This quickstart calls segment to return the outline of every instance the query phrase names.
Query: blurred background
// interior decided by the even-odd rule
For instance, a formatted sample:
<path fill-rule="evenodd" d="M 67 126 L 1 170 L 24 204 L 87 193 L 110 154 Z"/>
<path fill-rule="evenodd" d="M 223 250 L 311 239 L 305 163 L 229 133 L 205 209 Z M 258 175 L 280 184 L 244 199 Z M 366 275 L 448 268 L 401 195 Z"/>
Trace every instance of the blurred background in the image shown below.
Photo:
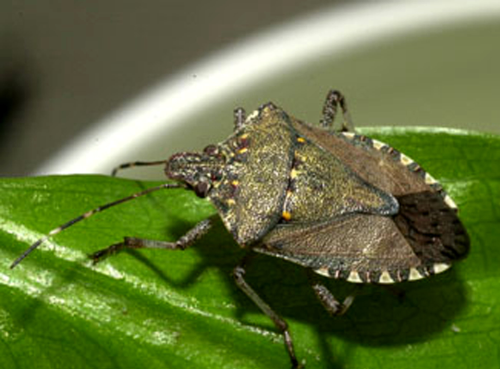
<path fill-rule="evenodd" d="M 272 100 L 297 117 L 311 121 L 318 121 L 325 94 L 332 86 L 346 93 L 356 125 L 420 125 L 464 128 L 500 134 L 500 11 L 487 11 L 494 1 L 379 2 L 355 2 L 318 0 L 238 1 L 137 1 L 36 2 L 20 0 L 2 2 L 0 8 L 0 176 L 22 176 L 34 173 L 71 172 L 109 172 L 113 165 L 123 161 L 165 158 L 174 151 L 204 148 L 206 144 L 224 139 L 232 130 L 232 108 L 241 105 L 251 111 L 264 102 Z M 250 67 L 232 72 L 224 61 L 252 59 Z M 126 124 L 132 127 L 126 137 L 112 129 L 100 131 L 98 127 L 115 127 Z M 331 37 L 329 41 L 314 48 L 310 44 Z M 137 133 L 141 126 L 149 128 L 143 137 Z M 61 156 L 75 165 L 61 164 Z M 476 14 L 471 7 L 487 9 Z M 164 95 L 166 103 L 158 109 Z M 109 160 L 102 156 L 108 150 Z"/>

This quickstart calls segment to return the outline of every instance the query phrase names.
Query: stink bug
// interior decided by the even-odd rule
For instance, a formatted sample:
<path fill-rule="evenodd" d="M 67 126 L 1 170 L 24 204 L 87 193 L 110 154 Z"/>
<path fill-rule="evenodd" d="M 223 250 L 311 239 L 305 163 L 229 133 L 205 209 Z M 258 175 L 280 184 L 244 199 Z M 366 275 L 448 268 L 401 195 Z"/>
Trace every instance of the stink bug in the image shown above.
<path fill-rule="evenodd" d="M 53 230 L 32 245 L 12 264 L 12 268 L 49 237 L 53 236 L 77 222 L 113 206 L 160 189 L 183 188 L 193 191 L 200 197 L 209 199 L 215 206 L 224 224 L 239 245 L 250 252 L 232 272 L 237 285 L 274 323 L 283 335 L 287 351 L 294 368 L 299 367 L 288 325 L 245 281 L 245 269 L 255 251 L 296 263 L 320 275 L 356 283 L 387 284 L 421 279 L 448 269 L 454 261 L 464 257 L 469 250 L 469 238 L 457 215 L 457 207 L 438 182 L 407 156 L 381 142 L 354 133 L 344 97 L 339 91 L 330 91 L 323 108 L 323 117 L 319 125 L 311 125 L 296 119 L 271 103 L 265 104 L 247 117 L 243 108 L 235 109 L 235 130 L 231 136 L 219 144 L 207 146 L 201 153 L 182 152 L 162 161 L 125 163 L 112 172 L 135 166 L 164 164 L 167 177 L 176 181 L 151 188 L 89 211 Z M 90 257 L 96 262 L 123 249 L 132 248 L 186 249 L 211 228 L 214 219 L 210 218 L 202 221 L 175 242 L 157 241 L 126 237 L 123 241 L 96 252 Z M 327 288 L 317 279 L 311 279 L 312 287 L 323 306 L 333 315 L 342 314 L 354 300 L 352 296 L 339 303 Z M 338 129 L 334 127 L 334 119 L 340 106 L 345 119 Z"/>

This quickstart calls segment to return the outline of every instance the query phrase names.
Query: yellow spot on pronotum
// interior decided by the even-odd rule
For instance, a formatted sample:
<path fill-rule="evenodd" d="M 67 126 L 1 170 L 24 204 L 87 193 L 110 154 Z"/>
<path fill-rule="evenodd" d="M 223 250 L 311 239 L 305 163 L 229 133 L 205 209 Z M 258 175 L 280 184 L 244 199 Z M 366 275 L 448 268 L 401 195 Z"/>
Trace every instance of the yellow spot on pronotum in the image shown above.
<path fill-rule="evenodd" d="M 230 183 L 234 186 L 238 186 L 239 185 L 239 181 L 238 180 L 234 180 Z"/>
<path fill-rule="evenodd" d="M 228 205 L 235 205 L 236 203 L 234 199 L 228 199 L 227 202 Z"/>
<path fill-rule="evenodd" d="M 238 154 L 242 154 L 248 151 L 249 150 L 245 147 L 242 148 L 236 152 L 238 152 Z"/>
<path fill-rule="evenodd" d="M 301 143 L 305 143 L 306 142 L 304 138 L 302 137 L 298 137 L 297 140 L 297 142 Z"/>
<path fill-rule="evenodd" d="M 245 139 L 248 138 L 249 134 L 247 133 L 244 134 L 240 136 L 241 139 Z"/>
<path fill-rule="evenodd" d="M 308 157 L 298 154 L 296 151 L 294 155 L 296 159 L 297 160 L 303 162 L 304 162 L 308 159 L 306 158 Z"/>
<path fill-rule="evenodd" d="M 291 220 L 292 216 L 290 212 L 286 211 L 283 211 L 282 215 L 283 219 L 285 219 L 287 221 Z"/>

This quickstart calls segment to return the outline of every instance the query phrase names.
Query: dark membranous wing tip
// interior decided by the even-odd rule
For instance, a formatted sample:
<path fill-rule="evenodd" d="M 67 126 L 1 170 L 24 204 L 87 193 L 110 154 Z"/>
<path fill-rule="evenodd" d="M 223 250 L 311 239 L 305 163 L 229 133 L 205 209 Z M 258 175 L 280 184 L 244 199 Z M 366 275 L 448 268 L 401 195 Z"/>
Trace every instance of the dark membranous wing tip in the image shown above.
<path fill-rule="evenodd" d="M 439 193 L 428 191 L 400 196 L 397 198 L 400 205 L 400 211 L 394 218 L 395 223 L 423 264 L 428 265 L 432 263 L 450 263 L 466 256 L 469 250 L 470 241 L 466 231 L 459 219 L 455 208 L 450 206 L 444 197 L 444 200 Z"/>

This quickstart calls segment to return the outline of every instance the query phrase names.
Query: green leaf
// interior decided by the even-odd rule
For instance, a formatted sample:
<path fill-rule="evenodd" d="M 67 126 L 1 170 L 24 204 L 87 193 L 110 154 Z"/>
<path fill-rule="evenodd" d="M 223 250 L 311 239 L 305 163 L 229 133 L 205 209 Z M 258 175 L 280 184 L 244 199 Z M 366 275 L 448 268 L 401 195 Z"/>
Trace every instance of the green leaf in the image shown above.
<path fill-rule="evenodd" d="M 291 366 L 281 338 L 272 324 L 233 283 L 230 273 L 244 253 L 220 224 L 192 248 L 185 251 L 144 250 L 122 253 L 93 266 L 85 255 L 131 236 L 174 241 L 197 222 L 215 213 L 211 204 L 184 190 L 161 191 L 113 208 L 75 225 L 45 243 L 12 271 L 9 264 L 35 240 L 57 226 L 94 207 L 141 190 L 155 184 L 100 176 L 59 176 L 0 180 L 0 368 L 285 368 Z M 281 260 L 260 256 L 248 270 L 248 281 L 290 325 L 299 359 L 306 362 L 308 368 L 488 368 L 500 368 L 500 253 L 497 249 L 500 239 L 500 138 L 489 135 L 447 130 L 397 129 L 372 129 L 362 131 L 390 144 L 414 159 L 441 182 L 459 206 L 461 217 L 473 239 L 469 258 L 445 273 L 425 280 L 394 286 L 406 293 L 403 298 L 381 286 L 365 286 L 346 316 L 330 318 L 317 301 L 307 284 L 303 269 Z M 340 299 L 352 291 L 354 286 L 345 282 L 327 281 L 331 289 Z"/>

